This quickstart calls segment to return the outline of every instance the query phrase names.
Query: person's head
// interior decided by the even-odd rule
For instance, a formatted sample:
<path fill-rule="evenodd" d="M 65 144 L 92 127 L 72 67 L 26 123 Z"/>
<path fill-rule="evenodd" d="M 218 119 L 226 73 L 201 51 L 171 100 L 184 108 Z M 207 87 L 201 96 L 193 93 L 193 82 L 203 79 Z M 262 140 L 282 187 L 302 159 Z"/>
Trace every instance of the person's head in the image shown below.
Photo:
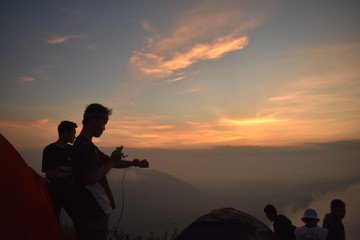
<path fill-rule="evenodd" d="M 340 220 L 344 218 L 346 213 L 345 204 L 342 200 L 338 199 L 333 199 L 331 202 L 331 214 Z"/>
<path fill-rule="evenodd" d="M 83 124 L 90 132 L 94 137 L 100 137 L 103 132 L 105 129 L 105 125 L 107 124 L 109 117 L 112 113 L 112 109 L 106 107 L 102 105 L 97 103 L 94 103 L 87 106 L 84 113 L 82 122 Z"/>
<path fill-rule="evenodd" d="M 61 138 L 65 140 L 67 142 L 73 143 L 75 139 L 76 135 L 75 137 L 76 132 L 77 124 L 73 122 L 69 121 L 61 121 L 61 123 L 59 124 L 57 129 L 58 131 L 59 138 Z"/>
<path fill-rule="evenodd" d="M 275 207 L 273 205 L 269 204 L 265 206 L 264 210 L 265 214 L 270 221 L 274 221 L 277 216 L 277 211 Z"/>
<path fill-rule="evenodd" d="M 306 224 L 315 225 L 319 222 L 319 218 L 317 216 L 317 212 L 313 209 L 307 209 L 304 211 L 304 215 L 301 220 Z"/>

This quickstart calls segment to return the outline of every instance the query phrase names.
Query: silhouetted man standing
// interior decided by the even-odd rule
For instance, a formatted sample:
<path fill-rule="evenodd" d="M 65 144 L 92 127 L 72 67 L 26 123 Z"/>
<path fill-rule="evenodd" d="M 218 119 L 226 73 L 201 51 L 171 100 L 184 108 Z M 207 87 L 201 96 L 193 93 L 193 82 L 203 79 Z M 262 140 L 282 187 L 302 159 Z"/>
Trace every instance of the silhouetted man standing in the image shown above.
<path fill-rule="evenodd" d="M 59 225 L 61 208 L 63 207 L 70 216 L 72 215 L 72 209 L 73 200 L 72 191 L 73 187 L 72 182 L 72 164 L 71 157 L 72 145 L 68 144 L 74 142 L 77 124 L 69 121 L 62 121 L 58 126 L 58 133 L 59 137 L 57 141 L 46 146 L 43 151 L 42 170 L 45 173 L 46 177 L 49 181 L 47 185 L 49 194 L 51 198 L 53 207 L 58 224 Z"/>
<path fill-rule="evenodd" d="M 96 103 L 87 106 L 83 116 L 83 127 L 81 132 L 74 143 L 73 157 L 73 169 L 75 189 L 77 202 L 76 207 L 76 216 L 74 219 L 74 223 L 78 239 L 85 240 L 103 240 L 107 239 L 108 229 L 108 222 L 111 211 L 115 208 L 114 199 L 107 180 L 107 175 L 112 168 L 125 168 L 133 166 L 142 167 L 148 167 L 149 163 L 145 159 L 140 161 L 137 158 L 132 161 L 126 161 L 122 160 L 122 146 L 112 153 L 110 157 L 100 151 L 92 141 L 93 137 L 98 138 L 101 136 L 112 112 L 112 110 Z"/>
<path fill-rule="evenodd" d="M 335 199 L 331 201 L 331 211 L 330 213 L 325 215 L 323 222 L 323 227 L 329 230 L 327 238 L 327 240 L 345 240 L 345 231 L 344 226 L 342 222 L 342 220 L 345 216 L 346 213 L 345 204 L 342 200 L 338 199 Z"/>
<path fill-rule="evenodd" d="M 295 240 L 294 230 L 296 228 L 289 219 L 285 216 L 280 214 L 278 216 L 276 208 L 273 205 L 269 204 L 264 208 L 264 211 L 269 220 L 273 222 L 274 231 L 277 236 L 279 240 Z"/>

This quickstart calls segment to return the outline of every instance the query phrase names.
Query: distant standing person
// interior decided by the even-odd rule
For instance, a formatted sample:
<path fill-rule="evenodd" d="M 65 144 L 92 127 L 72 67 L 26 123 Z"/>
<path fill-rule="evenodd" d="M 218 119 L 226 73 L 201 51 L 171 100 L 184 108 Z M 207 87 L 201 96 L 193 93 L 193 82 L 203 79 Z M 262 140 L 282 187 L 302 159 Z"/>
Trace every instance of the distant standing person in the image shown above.
<path fill-rule="evenodd" d="M 285 216 L 281 214 L 278 214 L 276 209 L 273 205 L 269 204 L 265 206 L 264 210 L 265 214 L 269 220 L 273 222 L 273 225 L 274 231 L 277 236 L 279 240 L 295 240 L 295 238 L 294 231 L 296 227 L 292 224 L 291 220 L 290 220 Z"/>
<path fill-rule="evenodd" d="M 98 138 L 101 136 L 112 112 L 112 110 L 94 102 L 86 107 L 83 117 L 83 127 L 81 132 L 75 141 L 72 158 L 73 162 L 74 183 L 77 202 L 75 207 L 76 211 L 76 215 L 74 219 L 74 223 L 78 240 L 103 240 L 107 239 L 108 231 L 108 224 L 110 213 L 115 207 L 114 199 L 107 180 L 107 175 L 112 168 L 125 168 L 133 166 L 143 168 L 147 168 L 149 164 L 146 159 L 142 160 L 135 159 L 132 161 L 123 161 L 122 146 L 113 152 L 110 157 L 100 151 L 92 141 L 93 137 Z"/>
<path fill-rule="evenodd" d="M 59 225 L 61 208 L 64 208 L 67 213 L 71 216 L 72 212 L 71 210 L 72 204 L 72 164 L 71 157 L 72 145 L 69 144 L 74 142 L 77 127 L 76 123 L 68 121 L 62 121 L 58 126 L 58 139 L 57 141 L 46 146 L 43 151 L 42 166 L 42 172 L 44 172 L 48 181 L 47 185 L 49 194 L 51 198 L 57 222 Z"/>
<path fill-rule="evenodd" d="M 315 210 L 313 209 L 307 209 L 304 211 L 304 215 L 301 220 L 305 223 L 305 226 L 302 226 L 295 229 L 295 232 L 296 240 L 326 240 L 326 237 L 328 233 L 328 229 L 317 226 L 317 224 L 319 221 L 319 219 Z"/>
<path fill-rule="evenodd" d="M 342 220 L 345 216 L 346 213 L 345 204 L 342 200 L 338 199 L 335 199 L 331 201 L 330 208 L 331 208 L 331 212 L 325 215 L 323 222 L 323 227 L 329 230 L 327 240 L 345 240 L 345 231 L 344 226 L 342 222 Z"/>

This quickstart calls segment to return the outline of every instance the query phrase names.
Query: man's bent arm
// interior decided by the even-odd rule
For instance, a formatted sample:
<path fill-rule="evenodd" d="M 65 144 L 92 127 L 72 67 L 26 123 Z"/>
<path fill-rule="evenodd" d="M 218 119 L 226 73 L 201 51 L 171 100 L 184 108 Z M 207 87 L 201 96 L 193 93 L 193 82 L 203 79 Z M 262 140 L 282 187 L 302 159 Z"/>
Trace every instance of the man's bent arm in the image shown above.
<path fill-rule="evenodd" d="M 106 176 L 111 169 L 112 168 L 126 168 L 134 166 L 143 167 L 148 167 L 148 163 L 146 160 L 140 161 L 141 163 L 146 165 L 146 166 L 139 165 L 139 164 L 139 160 L 135 159 L 132 161 L 121 160 L 113 161 L 109 161 L 101 167 L 97 169 L 86 174 L 84 178 L 85 182 L 89 184 L 93 184 L 97 182 Z M 147 163 L 145 164 L 144 161 Z"/>
<path fill-rule="evenodd" d="M 93 184 L 99 181 L 106 176 L 111 169 L 112 168 L 114 167 L 114 163 L 110 161 L 109 161 L 101 167 L 89 172 L 85 174 L 84 179 L 85 182 L 89 184 Z"/>
<path fill-rule="evenodd" d="M 135 166 L 135 165 L 134 161 L 131 161 L 121 160 L 117 162 L 116 163 L 114 167 L 115 168 L 126 168 L 130 167 Z"/>
<path fill-rule="evenodd" d="M 45 174 L 47 179 L 57 179 L 66 178 L 71 176 L 71 173 L 64 172 L 56 170 L 47 170 Z"/>

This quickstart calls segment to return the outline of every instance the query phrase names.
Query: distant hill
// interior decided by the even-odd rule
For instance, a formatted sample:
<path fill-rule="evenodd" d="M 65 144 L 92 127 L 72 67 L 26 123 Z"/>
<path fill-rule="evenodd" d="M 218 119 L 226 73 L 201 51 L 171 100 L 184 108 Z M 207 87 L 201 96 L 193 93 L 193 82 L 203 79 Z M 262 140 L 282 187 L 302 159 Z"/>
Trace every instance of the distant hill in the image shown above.
<path fill-rule="evenodd" d="M 198 190 L 189 184 L 182 181 L 168 174 L 155 170 L 147 169 L 130 168 L 126 169 L 124 185 L 124 190 L 125 206 L 119 229 L 123 228 L 125 232 L 133 235 L 148 235 L 151 231 L 155 234 L 161 234 L 165 231 L 172 232 L 176 229 L 180 230 L 201 215 L 207 213 L 215 203 L 213 199 L 208 195 Z M 109 181 L 117 204 L 117 208 L 112 214 L 110 226 L 116 225 L 121 211 L 122 201 L 122 181 L 124 170 L 120 169 L 114 169 L 109 176 Z"/>

